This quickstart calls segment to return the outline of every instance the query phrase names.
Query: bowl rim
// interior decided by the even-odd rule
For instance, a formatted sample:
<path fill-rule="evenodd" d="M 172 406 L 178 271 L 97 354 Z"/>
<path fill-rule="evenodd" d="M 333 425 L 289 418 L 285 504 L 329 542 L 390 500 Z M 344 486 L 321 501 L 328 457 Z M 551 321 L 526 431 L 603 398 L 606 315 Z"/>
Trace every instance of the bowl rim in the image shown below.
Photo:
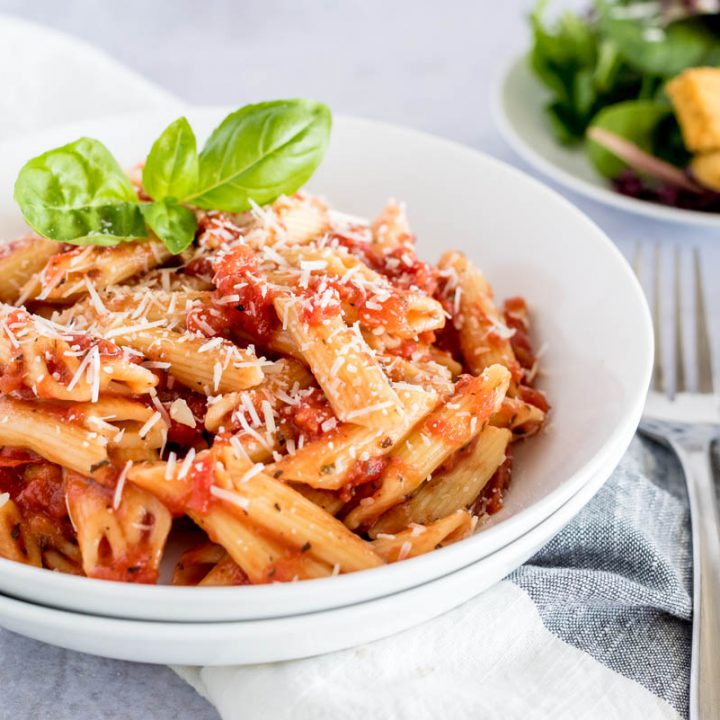
<path fill-rule="evenodd" d="M 422 569 L 434 565 L 453 568 L 445 573 L 434 573 L 434 578 L 481 559 L 512 542 L 522 535 L 517 526 L 531 530 L 575 495 L 602 467 L 607 456 L 624 452 L 638 425 L 651 377 L 654 352 L 653 330 L 650 312 L 641 286 L 622 254 L 603 231 L 586 215 L 567 199 L 537 179 L 501 160 L 473 148 L 434 134 L 395 124 L 340 114 L 334 117 L 335 122 L 369 130 L 400 133 L 442 145 L 446 149 L 470 154 L 521 184 L 532 186 L 535 191 L 586 228 L 585 239 L 614 260 L 618 278 L 623 277 L 634 298 L 639 322 L 637 329 L 638 349 L 644 356 L 635 394 L 622 421 L 614 427 L 597 453 L 558 487 L 513 515 L 460 542 L 402 562 L 333 577 L 313 579 L 295 583 L 207 588 L 164 585 L 144 585 L 61 574 L 0 558 L 0 578 L 12 574 L 21 582 L 38 583 L 67 592 L 92 593 L 100 599 L 131 595 L 135 602 L 169 603 L 180 600 L 200 606 L 208 602 L 247 599 L 261 605 L 265 599 L 284 603 L 290 609 L 299 601 L 335 590 L 354 595 L 368 585 L 381 584 L 389 577 L 408 576 L 423 577 Z M 50 128 L 0 143 L 0 151 L 21 142 L 36 141 L 84 131 L 89 126 L 156 122 L 169 119 L 168 111 L 152 110 L 117 114 Z M 219 118 L 233 108 L 223 105 L 189 106 L 186 113 L 191 117 Z M 477 545 L 489 547 L 481 556 L 471 552 Z M 459 557 L 472 554 L 474 559 L 464 564 Z M 239 607 L 238 620 L 242 619 Z"/>

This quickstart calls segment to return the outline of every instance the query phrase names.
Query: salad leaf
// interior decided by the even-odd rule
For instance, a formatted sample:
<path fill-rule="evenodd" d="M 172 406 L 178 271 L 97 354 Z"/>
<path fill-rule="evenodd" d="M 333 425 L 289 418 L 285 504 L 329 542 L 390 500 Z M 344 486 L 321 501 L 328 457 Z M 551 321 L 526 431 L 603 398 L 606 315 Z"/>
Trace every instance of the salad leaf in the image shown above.
<path fill-rule="evenodd" d="M 144 191 L 155 200 L 161 200 L 168 197 L 181 198 L 195 191 L 198 180 L 198 158 L 196 140 L 193 130 L 185 117 L 181 117 L 168 126 L 153 145 L 144 166 L 142 179 Z"/>
<path fill-rule="evenodd" d="M 107 148 L 99 141 L 88 138 L 81 138 L 76 141 L 44 153 L 28 161 L 21 170 L 15 183 L 14 196 L 28 224 L 42 236 L 55 240 L 77 244 L 115 245 L 124 241 L 145 237 L 147 233 L 136 192 L 129 180 Z"/>
<path fill-rule="evenodd" d="M 192 244 L 197 228 L 197 222 L 194 213 L 171 199 L 165 199 L 150 204 L 144 205 L 142 211 L 147 224 L 157 236 L 174 255 L 182 252 Z"/>
<path fill-rule="evenodd" d="M 633 5 L 624 5 L 605 1 L 600 3 L 600 28 L 603 34 L 614 42 L 627 63 L 641 73 L 669 78 L 678 74 L 688 67 L 703 65 L 716 65 L 720 63 L 720 36 L 712 30 L 707 18 L 690 17 L 663 24 L 659 5 L 657 14 L 640 16 L 632 11 Z"/>
<path fill-rule="evenodd" d="M 533 43 L 529 59 L 531 67 L 536 75 L 552 94 L 552 99 L 545 109 L 557 140 L 564 144 L 581 141 L 592 118 L 602 106 L 636 97 L 641 84 L 640 74 L 627 65 L 613 40 L 602 36 L 593 21 L 566 11 L 553 26 L 544 20 L 547 0 L 540 0 L 530 18 L 533 35 Z"/>
<path fill-rule="evenodd" d="M 322 103 L 301 99 L 275 101 L 246 106 L 228 116 L 212 134 L 200 154 L 198 189 L 191 195 L 186 196 L 181 200 L 203 208 L 231 212 L 241 212 L 249 209 L 253 203 L 266 204 L 281 195 L 293 193 L 309 179 L 323 158 L 329 139 L 331 120 L 330 110 Z"/>
<path fill-rule="evenodd" d="M 668 22 L 687 17 L 717 14 L 720 14 L 720 0 L 664 0 L 661 4 L 660 11 L 663 21 Z"/>
<path fill-rule="evenodd" d="M 609 106 L 600 111 L 591 124 L 591 128 L 601 128 L 629 141 L 646 152 L 652 152 L 654 132 L 662 120 L 672 113 L 671 107 L 666 103 L 654 101 L 639 100 L 624 102 Z M 599 143 L 588 138 L 587 150 L 590 161 L 601 175 L 608 178 L 615 178 L 627 167 L 626 163 Z"/>

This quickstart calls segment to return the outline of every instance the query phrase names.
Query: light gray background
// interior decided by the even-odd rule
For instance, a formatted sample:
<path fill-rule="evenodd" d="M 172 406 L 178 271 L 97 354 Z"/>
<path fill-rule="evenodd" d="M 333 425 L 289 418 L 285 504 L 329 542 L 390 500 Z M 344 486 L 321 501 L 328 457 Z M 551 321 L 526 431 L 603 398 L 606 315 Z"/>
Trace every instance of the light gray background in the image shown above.
<path fill-rule="evenodd" d="M 125 0 L 111 3 L 94 0 L 0 0 L 0 10 L 48 25 L 87 40 L 187 101 L 205 104 L 236 104 L 287 96 L 308 96 L 323 100 L 337 112 L 361 115 L 419 128 L 463 142 L 527 169 L 498 136 L 491 114 L 491 93 L 504 65 L 528 44 L 525 17 L 531 3 L 526 0 L 240 0 Z M 103 660 L 47 646 L 0 630 L 0 719 L 96 720 L 103 717 L 127 720 L 216 720 L 218 713 L 166 668 Z M 631 241 L 650 238 L 665 242 L 712 241 L 710 233 L 653 223 L 568 195 L 626 249 Z"/>

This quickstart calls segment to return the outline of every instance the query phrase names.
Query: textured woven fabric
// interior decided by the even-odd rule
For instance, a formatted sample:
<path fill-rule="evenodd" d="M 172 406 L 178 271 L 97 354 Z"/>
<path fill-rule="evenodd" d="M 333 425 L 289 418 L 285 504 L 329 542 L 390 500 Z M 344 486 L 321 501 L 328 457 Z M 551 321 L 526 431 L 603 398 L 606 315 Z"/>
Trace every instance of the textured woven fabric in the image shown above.
<path fill-rule="evenodd" d="M 677 460 L 670 452 L 653 443 L 636 439 L 617 471 L 588 506 L 572 522 L 510 579 L 524 589 L 535 602 L 545 626 L 554 634 L 619 673 L 638 682 L 675 707 L 683 716 L 687 716 L 691 642 L 692 568 L 689 518 L 684 480 Z"/>

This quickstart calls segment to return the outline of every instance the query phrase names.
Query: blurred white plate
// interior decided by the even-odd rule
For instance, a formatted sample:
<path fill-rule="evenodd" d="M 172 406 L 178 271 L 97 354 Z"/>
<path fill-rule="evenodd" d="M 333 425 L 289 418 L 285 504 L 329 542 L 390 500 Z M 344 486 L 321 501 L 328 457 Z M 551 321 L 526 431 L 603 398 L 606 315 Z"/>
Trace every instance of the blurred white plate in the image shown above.
<path fill-rule="evenodd" d="M 226 588 L 188 588 L 123 584 L 58 574 L 0 560 L 0 591 L 29 601 L 92 614 L 147 620 L 185 621 L 256 620 L 336 608 L 402 591 L 454 572 L 508 545 L 548 518 L 596 476 L 608 476 L 630 442 L 640 417 L 652 365 L 652 329 L 647 305 L 633 273 L 616 248 L 596 226 L 566 200 L 512 167 L 462 146 L 412 130 L 357 119 L 336 117 L 331 147 L 310 188 L 325 194 L 336 208 L 368 218 L 377 213 L 389 195 L 406 201 L 420 256 L 434 261 L 445 249 L 458 248 L 480 263 L 501 298 L 522 293 L 531 305 L 536 346 L 545 346 L 542 384 L 553 406 L 549 430 L 518 448 L 512 485 L 504 509 L 473 537 L 424 556 L 364 572 L 298 583 Z M 12 186 L 19 167 L 32 155 L 86 134 L 102 139 L 127 167 L 144 158 L 153 140 L 173 116 L 148 114 L 98 120 L 70 128 L 62 128 L 0 146 L 0 233 L 10 239 L 24 228 L 12 198 Z M 188 116 L 201 141 L 228 109 L 189 110 Z"/>
<path fill-rule="evenodd" d="M 589 500 L 605 481 L 605 474 L 601 473 L 589 482 L 561 508 L 539 525 L 514 542 L 469 566 L 419 586 L 380 598 L 340 608 L 273 619 L 208 623 L 143 621 L 101 617 L 50 608 L 0 595 L 0 626 L 38 640 L 73 650 L 123 660 L 163 664 L 204 665 L 246 664 L 281 661 L 327 653 L 366 643 L 397 633 L 441 615 L 486 590 L 527 560 L 559 531 Z"/>
<path fill-rule="evenodd" d="M 659 220 L 720 228 L 720 213 L 709 213 L 670 207 L 622 195 L 614 191 L 605 178 L 599 175 L 590 163 L 582 147 L 568 148 L 557 143 L 552 134 L 543 109 L 549 99 L 549 93 L 532 73 L 525 54 L 515 60 L 501 77 L 494 100 L 494 114 L 501 133 L 518 155 L 554 180 L 572 190 L 602 203 Z"/>

